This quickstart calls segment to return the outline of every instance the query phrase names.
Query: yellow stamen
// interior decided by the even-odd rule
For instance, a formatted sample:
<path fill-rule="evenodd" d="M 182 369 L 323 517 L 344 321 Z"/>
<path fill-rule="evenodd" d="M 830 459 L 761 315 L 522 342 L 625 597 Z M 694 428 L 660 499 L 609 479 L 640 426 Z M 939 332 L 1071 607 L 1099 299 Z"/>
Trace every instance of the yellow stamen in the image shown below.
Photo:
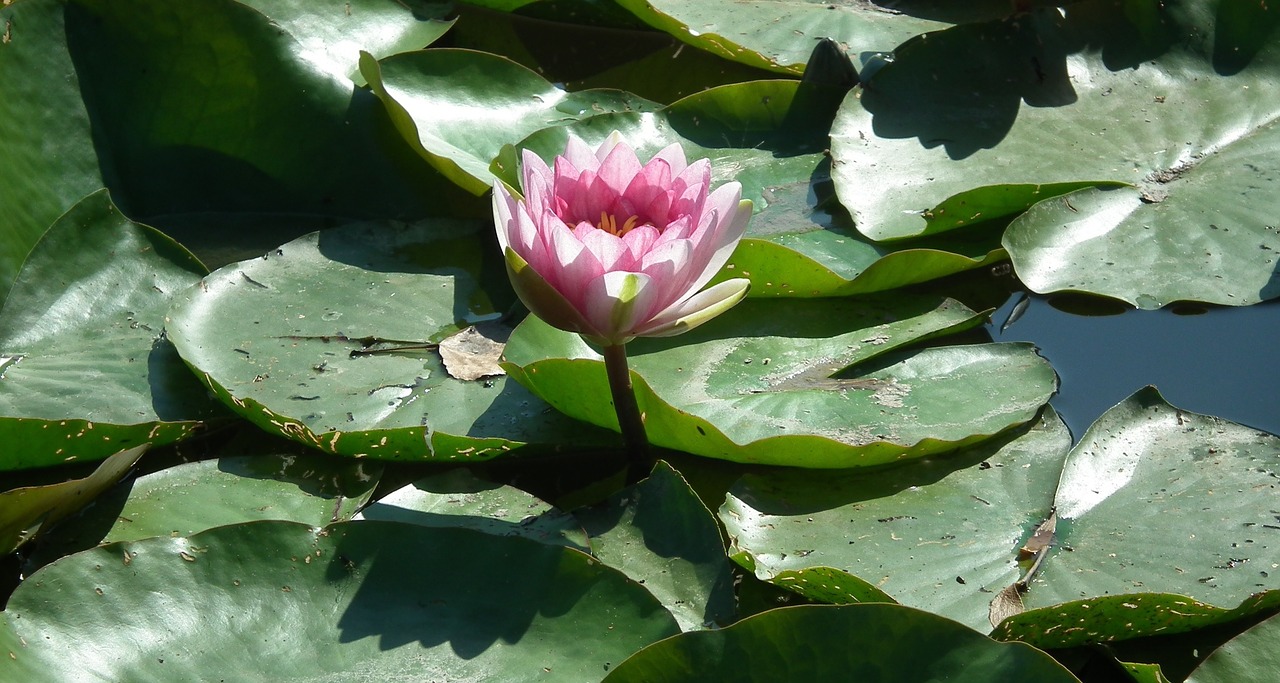
<path fill-rule="evenodd" d="M 638 215 L 633 215 L 626 219 L 620 229 L 618 226 L 616 217 L 608 214 L 607 212 L 602 212 L 598 228 L 616 236 L 620 237 L 624 236 L 638 225 L 639 219 Z"/>

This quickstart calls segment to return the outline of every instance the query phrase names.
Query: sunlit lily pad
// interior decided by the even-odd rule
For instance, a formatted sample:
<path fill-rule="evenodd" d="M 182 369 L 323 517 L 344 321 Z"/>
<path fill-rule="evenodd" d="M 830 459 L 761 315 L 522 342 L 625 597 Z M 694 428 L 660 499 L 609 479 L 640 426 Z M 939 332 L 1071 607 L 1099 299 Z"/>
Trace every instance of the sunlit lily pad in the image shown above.
<path fill-rule="evenodd" d="M 618 90 L 592 90 L 568 93 L 528 69 L 496 55 L 466 50 L 435 49 L 395 55 L 379 61 L 366 54 L 361 60 L 361 71 L 389 112 L 398 129 L 415 149 L 450 179 L 479 196 L 493 187 L 493 178 L 488 168 L 504 144 L 511 144 L 544 127 L 562 125 L 587 116 L 616 111 L 641 111 L 657 108 L 657 104 Z"/>
<path fill-rule="evenodd" d="M 300 44 L 299 55 L 324 70 L 339 76 L 355 79 L 360 77 L 358 69 L 359 55 L 363 50 L 379 58 L 399 52 L 423 48 L 432 43 L 449 30 L 455 21 L 447 18 L 454 10 L 451 2 L 418 1 L 410 4 L 384 0 L 346 0 L 342 3 L 316 3 L 303 0 L 246 0 L 246 4 L 258 10 L 282 27 Z"/>
<path fill-rule="evenodd" d="M 66 462 L 100 460 L 120 450 L 145 443 L 162 446 L 191 434 L 203 421 L 223 414 L 180 360 L 163 334 L 163 315 L 176 293 L 197 282 L 205 269 L 189 252 L 156 230 L 128 221 L 113 205 L 104 190 L 83 199 L 46 232 L 25 263 L 0 314 L 0 444 L 0 470 L 47 466 Z"/>
<path fill-rule="evenodd" d="M 542 678 L 550 672 L 569 680 L 598 680 L 606 669 L 647 644 L 679 632 L 673 619 L 644 588 L 579 551 L 462 529 L 443 529 L 391 522 L 348 522 L 323 529 L 273 520 L 222 527 L 192 536 L 113 544 L 68 557 L 33 574 L 14 593 L 0 619 L 0 678 L 38 683 L 93 678 L 104 680 L 204 680 L 233 673 L 239 681 L 330 681 L 338 677 L 372 676 L 384 681 L 402 677 L 519 680 Z"/>
<path fill-rule="evenodd" d="M 1071 441 L 1065 426 L 1051 410 L 1026 432 L 990 441 L 956 454 L 936 457 L 879 472 L 811 473 L 793 472 L 746 476 L 732 488 L 719 514 L 732 541 L 731 556 L 758 576 L 810 597 L 841 603 L 868 600 L 864 589 L 823 590 L 832 582 L 808 579 L 812 573 L 821 578 L 830 568 L 847 572 L 907 605 L 937 613 L 983 631 L 989 629 L 987 609 L 996 592 L 1018 578 L 1020 572 L 1013 552 L 1041 521 L 1052 500 L 1052 492 Z"/>
<path fill-rule="evenodd" d="M 962 3 L 939 2 L 935 0 L 878 0 L 874 2 L 833 3 L 810 0 L 760 0 L 745 3 L 732 0 L 619 0 L 619 4 L 629 9 L 647 23 L 701 49 L 755 66 L 799 73 L 815 41 L 831 37 L 856 53 L 889 50 L 909 37 L 954 23 L 993 18 L 1010 12 L 1010 5 L 1003 0 L 974 0 Z"/>
<path fill-rule="evenodd" d="M 826 468 L 880 464 L 947 450 L 985 438 L 1032 419 L 1057 385 L 1052 368 L 1027 345 L 995 344 L 936 348 L 910 353 L 885 354 L 909 345 L 976 325 L 982 318 L 956 302 L 900 296 L 853 300 L 751 300 L 685 335 L 668 339 L 638 339 L 629 345 L 633 378 L 651 442 L 661 446 L 732 461 Z M 561 332 L 531 317 L 519 326 L 507 345 L 508 372 L 559 410 L 592 424 L 617 428 L 600 356 L 577 336 Z"/>
<path fill-rule="evenodd" d="M 587 447 L 611 443 L 611 437 L 561 417 L 521 387 L 501 377 L 462 381 L 448 376 L 434 343 L 476 322 L 496 320 L 512 299 L 504 275 L 485 260 L 485 244 L 475 237 L 479 224 L 440 220 L 412 226 L 358 225 L 306 236 L 258 258 L 226 266 L 187 290 L 172 310 L 165 328 L 184 359 L 227 405 L 265 429 L 332 453 L 407 460 L 485 460 L 527 445 L 540 448 Z"/>
<path fill-rule="evenodd" d="M 796 474 L 774 477 L 746 477 L 735 487 L 720 514 L 735 542 L 735 559 L 766 579 L 811 568 L 837 567 L 880 587 L 896 599 L 983 628 L 990 606 L 1004 588 L 1026 578 L 1034 563 L 1018 550 L 1033 545 L 1033 531 L 1056 509 L 1056 532 L 1019 602 L 1029 610 L 1004 619 L 994 634 L 1053 648 L 1190 630 L 1251 615 L 1280 604 L 1273 573 L 1280 554 L 1267 539 L 1280 447 L 1278 437 L 1169 406 L 1152 388 L 1135 394 L 1103 416 L 1068 454 L 1069 436 L 1056 416 L 991 452 L 992 443 L 958 454 L 846 479 Z"/>
<path fill-rule="evenodd" d="M 1207 21 L 1217 3 L 1201 0 L 1138 11 L 1116 0 L 1085 0 L 1058 11 L 1047 8 L 1010 20 L 961 25 L 908 41 L 846 101 L 832 129 L 835 188 L 863 234 L 881 241 L 946 231 L 1021 212 L 1037 202 L 1087 187 L 1131 186 L 1114 192 L 1090 188 L 1019 217 L 1004 240 L 1019 274 L 1035 291 L 1089 291 L 1153 308 L 1183 299 L 1241 305 L 1280 295 L 1275 263 L 1280 241 L 1274 218 L 1280 210 L 1280 168 L 1275 161 L 1280 144 L 1279 103 L 1271 79 L 1280 61 L 1280 33 L 1253 41 L 1251 22 Z"/>

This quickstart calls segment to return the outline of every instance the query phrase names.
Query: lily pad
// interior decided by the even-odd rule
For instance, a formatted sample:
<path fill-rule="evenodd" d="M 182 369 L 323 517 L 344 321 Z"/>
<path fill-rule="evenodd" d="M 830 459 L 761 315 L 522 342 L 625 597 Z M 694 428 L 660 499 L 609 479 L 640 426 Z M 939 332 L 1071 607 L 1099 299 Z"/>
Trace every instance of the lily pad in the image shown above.
<path fill-rule="evenodd" d="M 1280 592 L 1270 576 L 1280 558 L 1268 538 L 1280 438 L 1169 406 L 1149 387 L 1104 414 L 1068 455 L 1069 436 L 1057 416 L 1048 415 L 1037 427 L 999 446 L 988 443 L 947 458 L 933 458 L 888 470 L 843 478 L 797 473 L 767 478 L 747 476 L 732 491 L 720 515 L 734 541 L 733 558 L 771 581 L 783 571 L 836 567 L 877 586 L 899 601 L 981 627 L 991 605 L 1016 583 L 1024 584 L 1013 611 L 1029 609 L 1002 620 L 994 635 L 1053 648 L 1179 632 L 1236 619 L 1280 605 Z M 1056 509 L 1056 530 L 1043 539 L 1047 549 L 1036 549 L 1035 531 Z M 1057 480 L 1057 496 L 1047 500 Z M 848 601 L 866 599 L 856 592 Z"/>
<path fill-rule="evenodd" d="M 714 627 L 732 620 L 735 607 L 733 581 L 716 520 L 679 473 L 664 462 L 659 462 L 648 478 L 619 492 L 600 504 L 573 511 L 588 535 L 589 553 L 606 564 L 616 568 L 643 585 L 670 610 L 685 631 Z"/>
<path fill-rule="evenodd" d="M 467 470 L 459 469 L 423 478 L 382 497 L 359 512 L 356 519 L 392 521 L 436 527 L 466 528 L 500 536 L 516 536 L 539 542 L 586 550 L 588 542 L 579 522 L 571 515 L 519 489 L 481 480 Z"/>
<path fill-rule="evenodd" d="M 1138 11 L 1142 3 L 1113 0 L 1085 0 L 1058 11 L 1047 7 L 1020 18 L 957 26 L 906 42 L 846 100 L 831 132 L 836 192 L 863 234 L 880 241 L 932 234 L 1018 213 L 1043 200 L 1077 190 L 1083 191 L 1018 218 L 1005 241 L 1018 272 L 1036 291 L 1087 290 L 1151 308 L 1184 299 L 1240 305 L 1280 294 L 1274 271 L 1280 168 L 1273 161 L 1280 146 L 1280 113 L 1270 80 L 1280 61 L 1280 34 L 1275 33 L 1224 62 L 1215 46 L 1245 43 L 1250 28 L 1237 22 L 1211 21 L 1218 3 L 1200 0 Z M 1130 187 L 1108 193 L 1098 188 Z"/>
<path fill-rule="evenodd" d="M 171 312 L 165 328 L 184 359 L 228 406 L 264 429 L 334 454 L 405 460 L 486 460 L 526 446 L 549 449 L 570 445 L 581 449 L 614 442 L 608 435 L 562 418 L 518 385 L 500 377 L 469 381 L 456 380 L 447 375 L 435 342 L 476 322 L 497 319 L 512 299 L 504 274 L 485 260 L 485 244 L 475 237 L 479 224 L 438 220 L 411 226 L 355 225 L 305 236 L 259 258 L 226 266 L 185 292 Z"/>
<path fill-rule="evenodd" d="M 414 149 L 450 179 L 477 196 L 492 189 L 493 177 L 488 168 L 504 144 L 511 144 L 542 128 L 565 124 L 587 116 L 614 111 L 646 111 L 659 105 L 619 90 L 592 90 L 568 93 L 532 71 L 504 58 L 481 52 L 453 49 L 437 49 L 394 55 L 378 62 L 370 55 L 361 56 L 360 71 L 386 107 L 398 129 Z"/>
<path fill-rule="evenodd" d="M 0 304 L 4 301 L 28 254 L 50 225 L 86 195 L 105 185 L 93 143 L 88 111 L 82 99 L 73 60 L 66 42 L 65 4 L 56 0 L 34 0 L 15 5 L 4 3 L 0 8 L 0 73 L 4 74 L 5 97 L 0 98 L 0 139 L 4 139 L 4 163 L 0 164 L 0 206 L 5 207 L 4 221 L 0 221 Z"/>
<path fill-rule="evenodd" d="M 942 28 L 951 23 L 989 19 L 1010 12 L 1009 4 L 1000 0 L 977 0 L 961 4 L 935 0 L 878 0 L 874 2 L 833 3 L 810 0 L 759 0 L 747 3 L 730 0 L 617 0 L 647 23 L 701 49 L 757 67 L 797 73 L 801 71 L 815 41 L 830 38 L 845 44 L 854 52 L 886 51 L 914 35 Z"/>
<path fill-rule="evenodd" d="M 244 3 L 255 8 L 287 31 L 300 45 L 300 56 L 326 72 L 354 80 L 360 78 L 358 63 L 362 51 L 379 58 L 399 52 L 423 48 L 434 42 L 452 27 L 455 20 L 446 18 L 454 12 L 453 3 L 416 0 L 412 5 L 391 0 L 359 0 L 319 3 L 296 0 L 249 0 Z"/>
<path fill-rule="evenodd" d="M 109 545 L 69 557 L 32 574 L 12 595 L 0 626 L 0 677 L 37 683 L 85 678 L 144 681 L 207 680 L 233 671 L 241 681 L 329 681 L 335 676 L 371 676 L 385 681 L 399 677 L 524 680 L 551 674 L 571 680 L 597 680 L 608 667 L 651 642 L 679 632 L 673 619 L 643 588 L 578 551 L 462 529 L 442 529 L 390 522 L 349 522 L 320 529 L 290 522 L 268 521 L 221 527 L 186 538 L 157 538 Z M 406 568 L 413 569 L 413 580 L 405 581 Z"/>
<path fill-rule="evenodd" d="M 62 38 L 71 56 L 78 85 L 72 85 L 93 123 L 93 136 L 77 154 L 91 150 L 116 203 L 126 215 L 162 228 L 194 248 L 206 245 L 223 252 L 249 243 L 255 253 L 336 221 L 374 217 L 415 218 L 455 207 L 461 192 L 403 145 L 377 99 L 348 79 L 349 65 L 317 66 L 319 41 L 345 52 L 342 42 L 321 37 L 342 30 L 371 49 L 410 41 L 421 26 L 404 5 L 391 0 L 375 11 L 373 1 L 288 4 L 289 0 L 263 0 L 260 11 L 233 0 L 213 0 L 200 4 L 154 0 L 76 0 L 60 4 L 66 23 Z M 41 67 L 29 71 L 42 87 L 67 88 Z M 13 138 L 38 149 L 47 136 L 24 134 Z M 393 15 L 403 17 L 402 25 L 382 32 Z"/>
<path fill-rule="evenodd" d="M 23 445 L 0 452 L 0 471 L 104 459 L 115 452 L 141 444 L 164 445 L 185 437 L 207 420 L 223 414 L 183 364 L 163 334 L 163 315 L 176 293 L 196 283 L 206 270 L 189 252 L 159 232 L 127 220 L 111 202 L 105 190 L 84 198 L 48 230 L 27 259 L 0 314 L 0 443 Z"/>
<path fill-rule="evenodd" d="M 874 465 L 951 450 L 1031 420 L 1053 391 L 1057 381 L 1051 368 L 1028 345 L 994 344 L 937 348 L 885 356 L 887 352 L 976 325 L 982 318 L 956 302 L 895 296 L 855 300 L 750 300 L 691 332 L 671 339 L 639 339 L 628 345 L 637 397 L 651 443 L 695 454 L 740 462 L 826 468 Z M 513 334 L 506 349 L 507 373 L 564 413 L 599 426 L 617 429 L 601 357 L 576 335 L 562 332 L 530 316 Z"/>
<path fill-rule="evenodd" d="M 87 477 L 43 486 L 23 487 L 0 492 L 0 544 L 0 555 L 6 555 L 49 527 L 92 502 L 104 491 L 110 488 L 126 475 L 146 449 L 145 445 L 125 450 L 108 457 Z"/>
<path fill-rule="evenodd" d="M 606 683 L 668 683 L 715 680 L 787 682 L 876 680 L 885 683 L 943 680 L 956 682 L 1025 681 L 1068 683 L 1078 680 L 1047 654 L 1019 643 L 999 643 L 955 622 L 918 610 L 888 603 L 840 606 L 798 606 L 769 610 L 721 630 L 683 634 L 648 647 L 626 660 L 605 678 Z"/>
<path fill-rule="evenodd" d="M 1233 683 L 1241 681 L 1263 681 L 1273 676 L 1280 668 L 1280 617 L 1273 616 L 1249 629 L 1217 649 L 1185 679 L 1187 683 Z"/>
<path fill-rule="evenodd" d="M 1154 388 L 1145 388 L 1118 405 L 1092 425 L 1067 459 L 1054 503 L 1059 518 L 1058 547 L 1047 559 L 1023 600 L 1033 610 L 1011 618 L 1001 627 L 1004 634 L 1048 646 L 1184 631 L 1211 622 L 1200 614 L 1221 622 L 1229 609 L 1235 618 L 1280 603 L 1275 565 L 1280 563 L 1280 543 L 1272 537 L 1278 520 L 1272 502 L 1280 477 L 1280 437 L 1170 406 Z M 1051 615 L 1060 628 L 1045 634 L 1043 620 Z M 1086 600 L 1102 595 L 1115 596 L 1105 606 Z"/>
<path fill-rule="evenodd" d="M 1015 580 L 1021 573 L 1011 549 L 1016 549 L 1043 518 L 1072 437 L 1051 408 L 1029 429 L 955 453 L 874 472 L 784 472 L 746 476 L 733 486 L 719 514 L 732 541 L 730 556 L 757 576 L 814 599 L 845 603 L 876 599 L 864 586 L 882 590 L 901 603 L 945 616 L 977 629 L 987 630 L 989 604 L 999 589 Z M 834 571 L 837 584 L 827 578 Z"/>

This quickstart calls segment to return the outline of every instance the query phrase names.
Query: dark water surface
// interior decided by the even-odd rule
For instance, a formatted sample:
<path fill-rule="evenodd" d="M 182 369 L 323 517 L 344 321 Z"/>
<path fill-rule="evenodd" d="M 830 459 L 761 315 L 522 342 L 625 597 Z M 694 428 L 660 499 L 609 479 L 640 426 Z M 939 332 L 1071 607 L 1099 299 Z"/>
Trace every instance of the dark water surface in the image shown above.
<path fill-rule="evenodd" d="M 992 337 L 1000 341 L 1030 341 L 1060 374 L 1060 391 L 1050 402 L 1067 423 L 1076 441 L 1100 414 L 1145 385 L 1154 384 L 1169 403 L 1184 410 L 1212 415 L 1280 435 L 1280 361 L 1277 357 L 1277 342 L 1280 338 L 1280 301 L 1240 308 L 1213 308 L 1197 315 L 1180 315 L 1167 310 L 1149 311 L 1131 310 L 1119 315 L 1085 316 L 1059 311 L 1042 298 L 1033 298 L 1027 310 L 1004 332 L 999 331 L 1017 300 L 1016 295 L 995 312 L 989 326 Z"/>

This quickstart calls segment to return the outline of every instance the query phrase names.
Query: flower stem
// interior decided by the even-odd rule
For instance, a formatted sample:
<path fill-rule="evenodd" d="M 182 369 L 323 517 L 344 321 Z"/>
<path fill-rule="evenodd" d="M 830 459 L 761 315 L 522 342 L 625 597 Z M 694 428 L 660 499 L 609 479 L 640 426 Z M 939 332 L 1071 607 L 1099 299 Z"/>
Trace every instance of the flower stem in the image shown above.
<path fill-rule="evenodd" d="M 603 346 L 603 354 L 613 401 L 621 431 L 625 441 L 630 461 L 627 478 L 627 483 L 634 483 L 647 476 L 653 464 L 649 451 L 648 443 L 643 420 L 636 401 L 628 366 L 625 344 Z"/>

